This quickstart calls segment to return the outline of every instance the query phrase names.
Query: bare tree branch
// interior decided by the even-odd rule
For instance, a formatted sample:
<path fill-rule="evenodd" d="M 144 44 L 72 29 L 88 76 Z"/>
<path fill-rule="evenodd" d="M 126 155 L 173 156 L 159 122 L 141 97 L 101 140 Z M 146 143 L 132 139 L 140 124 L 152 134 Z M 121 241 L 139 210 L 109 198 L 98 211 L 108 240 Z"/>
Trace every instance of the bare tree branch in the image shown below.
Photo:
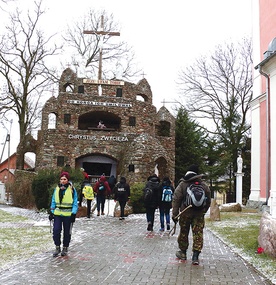
<path fill-rule="evenodd" d="M 186 102 L 185 107 L 189 112 L 192 117 L 208 120 L 212 123 L 213 128 L 206 127 L 211 134 L 219 137 L 221 142 L 230 149 L 239 148 L 239 144 L 243 142 L 245 136 L 250 129 L 250 125 L 247 121 L 248 113 L 250 109 L 249 103 L 252 99 L 252 49 L 250 40 L 244 38 L 243 42 L 236 44 L 228 44 L 225 46 L 218 46 L 214 53 L 209 57 L 202 57 L 197 60 L 194 65 L 188 67 L 180 72 L 179 77 L 179 82 L 180 98 Z"/>
<path fill-rule="evenodd" d="M 252 98 L 252 74 L 251 70 L 252 58 L 251 44 L 249 40 L 244 40 L 244 42 L 237 47 L 232 44 L 225 47 L 219 46 L 213 55 L 209 58 L 203 57 L 197 60 L 194 65 L 189 67 L 185 70 L 181 70 L 179 78 L 180 96 L 189 102 L 186 107 L 192 113 L 196 112 L 196 116 L 200 118 L 211 119 L 217 127 L 222 125 L 225 120 L 231 115 L 237 116 L 237 122 L 232 121 L 233 124 L 238 125 L 242 124 L 244 128 L 243 133 L 250 127 L 245 125 L 249 107 L 249 103 Z"/>
<path fill-rule="evenodd" d="M 41 107 L 40 104 L 43 91 L 49 90 L 49 82 L 57 80 L 54 69 L 49 69 L 45 62 L 47 58 L 57 54 L 60 48 L 55 45 L 51 48 L 47 47 L 53 36 L 45 39 L 43 33 L 38 27 L 39 21 L 44 13 L 41 6 L 42 1 L 35 3 L 34 11 L 28 11 L 27 15 L 16 9 L 14 13 L 9 14 L 11 20 L 6 27 L 6 32 L 0 36 L 0 77 L 4 82 L 5 89 L 0 96 L 0 115 L 3 119 L 9 113 L 15 113 L 18 118 L 20 134 L 20 143 L 24 138 L 24 136 L 38 125 L 38 115 Z"/>
<path fill-rule="evenodd" d="M 119 37 L 113 37 L 108 34 L 100 35 L 96 33 L 101 31 L 101 18 L 103 15 L 104 21 L 104 32 L 110 32 L 119 31 L 118 25 L 114 20 L 113 14 L 107 14 L 106 11 L 98 11 L 90 10 L 87 15 L 83 17 L 81 21 L 73 24 L 68 28 L 64 39 L 67 43 L 69 47 L 73 48 L 75 54 L 72 58 L 73 64 L 79 66 L 79 70 L 87 75 L 94 76 L 96 75 L 99 67 L 99 57 L 101 36 L 103 43 L 102 57 L 103 65 L 103 77 L 108 78 L 122 78 L 129 79 L 141 74 L 141 70 L 137 68 L 134 51 L 125 42 L 121 41 Z M 87 35 L 82 32 L 85 30 L 94 31 L 94 33 Z"/>

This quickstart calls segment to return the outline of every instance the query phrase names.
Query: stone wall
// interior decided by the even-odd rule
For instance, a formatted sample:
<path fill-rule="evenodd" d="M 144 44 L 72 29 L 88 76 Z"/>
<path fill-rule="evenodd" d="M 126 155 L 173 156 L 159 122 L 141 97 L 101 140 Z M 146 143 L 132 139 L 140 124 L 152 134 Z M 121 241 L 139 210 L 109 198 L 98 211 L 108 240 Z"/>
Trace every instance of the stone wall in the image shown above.
<path fill-rule="evenodd" d="M 264 212 L 261 219 L 260 226 L 260 233 L 258 238 L 259 246 L 264 249 L 264 252 L 274 257 L 276 257 L 276 219 L 266 212 Z"/>
<path fill-rule="evenodd" d="M 124 175 L 133 182 L 145 181 L 149 175 L 153 174 L 156 164 L 161 178 L 167 174 L 173 181 L 175 174 L 175 119 L 164 106 L 158 112 L 152 102 L 152 94 L 149 83 L 144 78 L 136 84 L 122 81 L 103 81 L 101 85 L 102 92 L 100 96 L 98 90 L 99 86 L 98 81 L 88 80 L 78 77 L 68 67 L 61 76 L 58 97 L 51 97 L 46 103 L 42 112 L 42 125 L 38 135 L 36 157 L 36 169 L 57 167 L 57 157 L 64 157 L 67 164 L 74 168 L 82 167 L 79 163 L 97 156 L 112 159 L 116 164 L 116 176 Z M 106 126 L 105 130 L 96 128 L 100 119 Z M 54 126 L 49 127 L 49 117 L 54 116 Z M 131 165 L 134 169 L 130 170 Z"/>

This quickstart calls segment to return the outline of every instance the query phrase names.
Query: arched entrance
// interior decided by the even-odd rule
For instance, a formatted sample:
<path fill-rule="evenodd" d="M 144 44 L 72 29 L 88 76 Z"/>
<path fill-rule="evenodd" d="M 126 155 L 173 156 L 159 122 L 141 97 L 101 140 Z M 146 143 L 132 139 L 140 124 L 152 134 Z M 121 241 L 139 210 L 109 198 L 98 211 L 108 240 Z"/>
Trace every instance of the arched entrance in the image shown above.
<path fill-rule="evenodd" d="M 113 175 L 116 177 L 117 165 L 117 160 L 107 156 L 99 154 L 95 155 L 90 155 L 83 157 L 77 158 L 76 161 L 76 166 L 84 168 L 88 175 L 89 175 L 91 182 L 96 182 L 100 176 L 104 174 L 107 178 Z"/>

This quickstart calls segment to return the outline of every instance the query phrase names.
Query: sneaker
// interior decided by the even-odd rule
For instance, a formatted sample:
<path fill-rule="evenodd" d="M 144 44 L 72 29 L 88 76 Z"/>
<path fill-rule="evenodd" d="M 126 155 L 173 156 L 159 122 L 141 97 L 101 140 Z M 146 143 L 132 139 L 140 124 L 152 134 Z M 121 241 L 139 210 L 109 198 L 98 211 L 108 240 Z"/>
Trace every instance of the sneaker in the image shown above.
<path fill-rule="evenodd" d="M 119 220 L 123 220 L 125 218 L 121 217 L 120 216 Z"/>
<path fill-rule="evenodd" d="M 194 251 L 193 253 L 192 260 L 192 264 L 195 265 L 199 265 L 199 253 L 201 252 L 197 251 Z"/>
<path fill-rule="evenodd" d="M 170 229 L 170 224 L 167 224 L 167 231 L 171 230 Z"/>
<path fill-rule="evenodd" d="M 160 232 L 164 232 L 164 228 L 160 228 L 159 230 Z"/>
<path fill-rule="evenodd" d="M 182 250 L 178 251 L 177 250 L 176 255 L 177 257 L 182 260 L 187 260 L 186 251 L 180 251 Z"/>

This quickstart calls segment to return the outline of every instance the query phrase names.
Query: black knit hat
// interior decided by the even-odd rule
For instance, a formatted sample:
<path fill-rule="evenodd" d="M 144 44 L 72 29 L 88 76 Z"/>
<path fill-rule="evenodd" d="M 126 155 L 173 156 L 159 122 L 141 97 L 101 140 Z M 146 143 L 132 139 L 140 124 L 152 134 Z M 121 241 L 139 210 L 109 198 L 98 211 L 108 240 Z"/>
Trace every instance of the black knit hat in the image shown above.
<path fill-rule="evenodd" d="M 197 174 L 199 173 L 199 167 L 197 165 L 193 164 L 191 165 L 190 165 L 187 171 L 191 171 Z"/>
<path fill-rule="evenodd" d="M 190 166 L 189 167 L 185 175 L 184 174 L 184 179 L 187 180 L 188 180 L 198 175 L 199 171 L 199 167 L 196 165 L 194 164 Z"/>

